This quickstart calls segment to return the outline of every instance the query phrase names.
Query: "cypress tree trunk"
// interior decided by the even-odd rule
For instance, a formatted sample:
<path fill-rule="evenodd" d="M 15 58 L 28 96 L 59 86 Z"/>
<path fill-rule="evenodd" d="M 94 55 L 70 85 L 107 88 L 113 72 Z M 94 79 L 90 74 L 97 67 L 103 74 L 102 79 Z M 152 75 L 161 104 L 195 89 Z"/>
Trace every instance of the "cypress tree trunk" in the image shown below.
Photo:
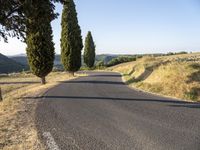
<path fill-rule="evenodd" d="M 3 101 L 1 88 L 0 86 L 0 101 Z"/>
<path fill-rule="evenodd" d="M 71 71 L 66 71 L 69 75 L 74 77 L 75 72 Z"/>
<path fill-rule="evenodd" d="M 70 72 L 71 76 L 75 77 L 74 76 L 74 72 L 72 72 L 74 71 Z"/>
<path fill-rule="evenodd" d="M 75 72 L 72 72 L 72 76 L 74 77 L 75 76 Z"/>
<path fill-rule="evenodd" d="M 46 84 L 46 78 L 45 77 L 41 77 L 41 84 L 44 84 L 42 85 Z"/>

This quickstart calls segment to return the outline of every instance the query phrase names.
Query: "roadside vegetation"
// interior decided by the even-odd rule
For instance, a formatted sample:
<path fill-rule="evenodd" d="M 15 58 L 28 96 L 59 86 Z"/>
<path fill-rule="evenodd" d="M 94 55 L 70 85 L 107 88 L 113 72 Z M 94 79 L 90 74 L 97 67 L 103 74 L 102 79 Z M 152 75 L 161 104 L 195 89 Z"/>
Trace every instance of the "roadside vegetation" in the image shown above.
<path fill-rule="evenodd" d="M 48 89 L 56 85 L 61 81 L 72 79 L 75 78 L 63 72 L 51 72 L 47 77 L 47 85 L 40 85 L 40 79 L 29 73 L 21 73 L 5 75 L 0 77 L 0 84 L 2 85 L 2 89 L 4 100 L 0 104 L 0 149 L 6 150 L 9 149 L 26 149 L 30 150 L 37 149 L 42 149 L 44 148 L 38 139 L 36 128 L 34 122 L 34 116 L 35 111 L 38 101 L 37 99 L 29 99 L 25 97 L 32 97 L 39 96 L 43 93 Z"/>
<path fill-rule="evenodd" d="M 196 101 L 200 101 L 200 53 L 195 53 L 193 54 L 185 54 L 179 55 L 161 56 L 157 57 L 151 56 L 146 56 L 136 61 L 122 64 L 109 68 L 108 70 L 119 72 L 123 74 L 124 79 L 130 86 L 138 88 L 149 92 L 156 93 L 162 95 L 188 100 Z"/>
<path fill-rule="evenodd" d="M 124 56 L 125 57 L 121 56 L 120 57 L 114 58 L 105 65 L 107 67 L 109 67 L 117 65 L 123 63 L 134 61 L 136 61 L 136 56 L 126 56 L 128 57 Z"/>

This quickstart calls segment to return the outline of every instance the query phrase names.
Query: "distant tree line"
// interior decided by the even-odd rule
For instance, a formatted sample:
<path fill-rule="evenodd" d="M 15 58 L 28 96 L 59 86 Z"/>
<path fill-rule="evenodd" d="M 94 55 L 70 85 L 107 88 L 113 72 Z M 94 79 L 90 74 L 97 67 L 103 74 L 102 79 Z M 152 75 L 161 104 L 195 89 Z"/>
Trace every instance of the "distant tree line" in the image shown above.
<path fill-rule="evenodd" d="M 189 54 L 187 52 L 183 51 L 179 52 L 169 52 L 166 54 L 167 56 L 174 55 L 185 54 Z"/>
<path fill-rule="evenodd" d="M 115 58 L 108 62 L 108 63 L 104 66 L 109 67 L 123 63 L 134 61 L 136 61 L 136 57 L 134 57 L 136 56 L 132 57 L 128 56 L 130 57 L 119 57 Z"/>

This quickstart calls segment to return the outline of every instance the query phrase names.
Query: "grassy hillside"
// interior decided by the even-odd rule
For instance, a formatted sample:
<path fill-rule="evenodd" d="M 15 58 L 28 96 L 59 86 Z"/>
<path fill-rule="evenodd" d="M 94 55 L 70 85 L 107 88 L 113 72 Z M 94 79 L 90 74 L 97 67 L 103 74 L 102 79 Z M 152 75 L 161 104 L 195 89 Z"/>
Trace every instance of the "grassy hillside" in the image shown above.
<path fill-rule="evenodd" d="M 196 100 L 200 100 L 200 53 L 193 54 L 188 54 L 168 56 L 156 57 L 146 57 L 136 60 L 138 61 L 118 65 L 113 67 L 109 68 L 109 70 L 116 71 L 122 73 L 126 82 L 130 85 L 143 90 L 163 95 L 184 99 L 198 101 Z"/>
<path fill-rule="evenodd" d="M 0 55 L 0 74 L 2 73 L 6 73 L 19 72 L 25 70 L 27 67 L 26 66 L 19 63 L 1 54 Z"/>

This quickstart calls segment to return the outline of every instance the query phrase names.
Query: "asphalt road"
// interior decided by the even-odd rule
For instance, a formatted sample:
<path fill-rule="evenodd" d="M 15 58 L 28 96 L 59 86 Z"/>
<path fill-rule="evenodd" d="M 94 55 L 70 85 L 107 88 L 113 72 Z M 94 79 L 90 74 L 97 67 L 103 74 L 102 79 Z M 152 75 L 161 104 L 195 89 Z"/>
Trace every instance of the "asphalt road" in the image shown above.
<path fill-rule="evenodd" d="M 37 97 L 41 99 L 36 112 L 36 123 L 40 137 L 50 150 L 134 150 L 200 150 L 200 104 L 191 103 L 160 97 L 131 89 L 124 84 L 121 79 L 121 75 L 117 73 L 101 72 L 90 72 L 89 76 L 80 78 L 70 81 L 62 82 L 61 84 L 50 90 L 42 97 Z"/>

